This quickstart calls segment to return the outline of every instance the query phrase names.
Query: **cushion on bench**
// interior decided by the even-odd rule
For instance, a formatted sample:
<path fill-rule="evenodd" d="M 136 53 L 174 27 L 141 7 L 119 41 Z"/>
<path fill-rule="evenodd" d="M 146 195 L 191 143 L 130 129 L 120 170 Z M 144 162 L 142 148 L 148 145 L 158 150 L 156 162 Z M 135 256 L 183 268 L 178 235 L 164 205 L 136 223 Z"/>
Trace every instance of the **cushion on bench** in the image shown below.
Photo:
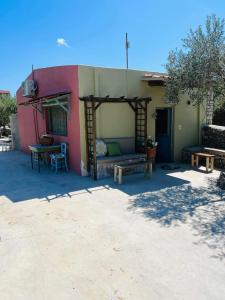
<path fill-rule="evenodd" d="M 107 147 L 107 150 L 108 156 L 118 156 L 122 154 L 121 151 L 120 146 L 118 142 L 108 142 L 110 143 L 106 143 Z"/>
<path fill-rule="evenodd" d="M 131 137 L 122 137 L 120 138 L 103 138 L 104 142 L 107 144 L 113 142 L 117 142 L 120 146 L 121 152 L 122 154 L 126 154 L 135 153 L 135 138 Z"/>

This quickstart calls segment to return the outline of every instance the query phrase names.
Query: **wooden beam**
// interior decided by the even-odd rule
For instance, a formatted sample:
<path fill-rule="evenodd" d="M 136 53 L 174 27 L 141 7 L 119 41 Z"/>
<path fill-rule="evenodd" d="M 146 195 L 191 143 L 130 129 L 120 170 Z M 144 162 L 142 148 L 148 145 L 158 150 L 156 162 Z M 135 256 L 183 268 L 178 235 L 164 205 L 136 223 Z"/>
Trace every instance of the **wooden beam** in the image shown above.
<path fill-rule="evenodd" d="M 123 96 L 117 98 L 115 97 L 111 97 L 108 95 L 105 97 L 96 97 L 92 95 L 88 95 L 90 96 L 81 97 L 80 100 L 83 101 L 92 101 L 100 103 L 125 103 L 130 102 L 132 103 L 137 102 L 139 103 L 145 101 L 150 102 L 152 99 L 149 97 L 141 98 L 143 97 L 138 98 L 140 97 L 130 98 L 126 98 Z"/>
<path fill-rule="evenodd" d="M 85 109 L 85 129 L 86 137 L 85 135 L 86 143 L 86 153 L 87 167 L 87 171 L 90 172 L 90 148 L 88 136 L 88 112 L 87 110 L 88 102 L 86 102 L 84 103 Z"/>
<path fill-rule="evenodd" d="M 59 106 L 69 115 L 70 113 L 70 96 L 67 96 L 65 99 L 65 96 L 61 96 L 50 100 L 46 100 L 46 102 L 42 102 L 42 106 L 46 108 L 50 107 Z"/>
<path fill-rule="evenodd" d="M 144 109 L 145 115 L 144 130 L 144 153 L 148 154 L 147 153 L 147 110 L 148 104 L 145 100 L 145 105 Z"/>
<path fill-rule="evenodd" d="M 94 180 L 97 180 L 97 165 L 96 148 L 96 114 L 95 105 L 95 101 L 92 101 L 92 114 L 93 114 L 92 116 L 93 120 L 92 118 L 93 126 L 93 137 L 92 135 L 93 143 L 93 174 Z"/>
<path fill-rule="evenodd" d="M 139 105 L 143 110 L 144 108 L 144 107 L 141 102 L 138 102 L 137 105 L 138 106 Z"/>
<path fill-rule="evenodd" d="M 132 104 L 134 103 L 128 102 L 128 104 L 135 113 L 135 106 Z"/>
<path fill-rule="evenodd" d="M 99 108 L 102 103 L 100 101 L 95 107 L 95 111 Z"/>
<path fill-rule="evenodd" d="M 60 99 L 64 98 L 64 99 L 68 96 L 70 96 L 71 92 L 67 93 L 59 93 L 47 96 L 45 96 L 28 100 L 24 102 L 19 104 L 20 105 L 21 105 L 25 106 L 39 103 L 43 103 L 49 101 L 51 101 L 55 99 Z"/>

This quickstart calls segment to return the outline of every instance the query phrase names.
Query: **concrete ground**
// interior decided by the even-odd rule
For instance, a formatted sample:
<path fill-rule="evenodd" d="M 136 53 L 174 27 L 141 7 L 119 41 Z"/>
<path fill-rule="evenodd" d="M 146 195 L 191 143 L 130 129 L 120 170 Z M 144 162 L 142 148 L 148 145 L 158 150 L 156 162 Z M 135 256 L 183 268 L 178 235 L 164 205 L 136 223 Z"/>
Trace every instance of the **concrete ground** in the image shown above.
<path fill-rule="evenodd" d="M 20 152 L 0 152 L 0 290 L 0 300 L 40 300 L 44 299 L 65 300 L 83 299 L 87 300 L 168 299 L 216 299 L 221 300 L 225 298 L 225 197 L 214 186 L 214 181 L 219 173 L 207 174 L 195 171 L 186 166 L 174 171 L 164 171 L 158 167 L 151 180 L 142 178 L 142 174 L 127 176 L 122 186 L 115 185 L 111 179 L 96 181 L 79 177 L 71 173 L 54 174 L 44 168 L 40 174 L 30 168 L 29 157 Z"/>

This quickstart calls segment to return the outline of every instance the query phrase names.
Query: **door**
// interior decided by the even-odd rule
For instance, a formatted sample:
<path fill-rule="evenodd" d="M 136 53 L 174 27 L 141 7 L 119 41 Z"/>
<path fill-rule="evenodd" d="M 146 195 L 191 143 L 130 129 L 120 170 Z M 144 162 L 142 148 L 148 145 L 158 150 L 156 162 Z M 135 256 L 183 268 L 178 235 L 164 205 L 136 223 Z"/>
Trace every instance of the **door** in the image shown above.
<path fill-rule="evenodd" d="M 170 108 L 161 108 L 156 110 L 155 133 L 155 138 L 158 143 L 157 149 L 156 160 L 158 162 L 170 162 L 172 158 L 171 143 L 171 134 L 172 114 L 172 109 Z"/>

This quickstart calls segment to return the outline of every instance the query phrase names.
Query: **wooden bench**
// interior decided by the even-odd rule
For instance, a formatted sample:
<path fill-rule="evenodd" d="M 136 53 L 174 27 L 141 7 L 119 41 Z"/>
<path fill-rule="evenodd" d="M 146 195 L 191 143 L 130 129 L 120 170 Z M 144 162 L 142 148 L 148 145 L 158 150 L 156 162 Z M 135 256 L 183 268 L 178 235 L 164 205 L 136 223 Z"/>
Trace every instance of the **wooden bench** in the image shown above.
<path fill-rule="evenodd" d="M 217 163 L 217 166 L 224 169 L 225 167 L 225 150 L 223 149 L 212 148 L 208 147 L 204 147 L 204 152 L 212 155 L 215 155 L 215 163 Z"/>
<path fill-rule="evenodd" d="M 182 149 L 182 161 L 185 163 L 190 163 L 191 161 L 192 154 L 197 153 L 207 153 L 213 155 L 215 155 L 214 161 L 216 166 L 220 168 L 225 168 L 225 149 L 220 149 L 207 147 L 202 145 L 198 146 L 189 146 Z"/>
<path fill-rule="evenodd" d="M 214 159 L 215 155 L 213 155 L 206 153 L 196 152 L 198 153 L 193 153 L 192 156 L 192 164 L 193 168 L 194 166 L 198 167 L 199 165 L 199 158 L 204 158 L 206 159 L 206 163 L 205 168 L 206 166 L 206 171 L 209 172 L 209 170 L 212 171 L 214 170 Z"/>
<path fill-rule="evenodd" d="M 118 184 L 122 184 L 122 179 L 125 174 L 125 171 L 131 170 L 139 167 L 143 166 L 144 174 L 145 177 L 151 177 L 152 175 L 152 161 L 138 161 L 140 162 L 123 163 L 115 165 L 114 166 L 114 181 L 120 183 Z"/>

